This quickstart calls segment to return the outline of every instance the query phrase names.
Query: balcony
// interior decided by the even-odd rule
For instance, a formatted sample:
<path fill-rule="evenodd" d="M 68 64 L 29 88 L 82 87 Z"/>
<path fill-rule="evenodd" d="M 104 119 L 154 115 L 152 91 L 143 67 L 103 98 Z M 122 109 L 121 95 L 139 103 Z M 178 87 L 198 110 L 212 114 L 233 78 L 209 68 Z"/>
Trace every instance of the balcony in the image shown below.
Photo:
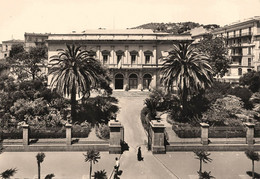
<path fill-rule="evenodd" d="M 243 37 L 252 36 L 252 32 L 245 32 L 247 33 L 235 34 L 231 34 L 227 36 L 227 40 L 228 39 L 240 38 Z"/>
<path fill-rule="evenodd" d="M 244 55 L 241 53 L 232 53 L 231 56 L 234 57 L 239 57 Z"/>

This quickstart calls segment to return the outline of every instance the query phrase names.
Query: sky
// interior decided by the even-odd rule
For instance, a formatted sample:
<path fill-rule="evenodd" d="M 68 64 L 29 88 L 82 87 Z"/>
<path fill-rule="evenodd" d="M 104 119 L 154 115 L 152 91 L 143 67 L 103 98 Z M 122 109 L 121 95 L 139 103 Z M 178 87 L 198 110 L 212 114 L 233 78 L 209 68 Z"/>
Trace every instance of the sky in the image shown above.
<path fill-rule="evenodd" d="M 125 29 L 152 22 L 182 22 L 191 21 L 202 24 L 217 24 L 222 26 L 236 21 L 241 20 L 255 16 L 260 16 L 260 0 L 0 0 L 0 43 L 5 40 L 18 39 L 24 40 L 24 32 L 45 33 L 68 33 L 74 31 L 81 32 L 87 29 L 96 29 L 100 28 L 113 29 Z"/>

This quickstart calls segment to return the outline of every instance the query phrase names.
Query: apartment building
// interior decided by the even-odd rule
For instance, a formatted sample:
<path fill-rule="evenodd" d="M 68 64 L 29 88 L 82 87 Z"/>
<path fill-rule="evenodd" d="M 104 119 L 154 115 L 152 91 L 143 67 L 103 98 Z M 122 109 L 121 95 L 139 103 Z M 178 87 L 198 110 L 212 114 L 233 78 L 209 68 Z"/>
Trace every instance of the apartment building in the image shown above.
<path fill-rule="evenodd" d="M 2 45 L 0 53 L 0 59 L 4 58 L 9 57 L 9 55 L 12 45 L 17 44 L 24 44 L 24 41 L 22 40 L 13 40 L 15 39 L 12 40 L 2 41 Z"/>
<path fill-rule="evenodd" d="M 111 88 L 115 90 L 146 90 L 160 86 L 160 69 L 163 63 L 160 59 L 164 56 L 167 56 L 171 49 L 173 44 L 182 41 L 192 41 L 190 35 L 176 35 L 158 32 L 154 32 L 151 30 L 137 29 L 115 30 L 110 30 L 100 29 L 98 30 L 87 30 L 81 33 L 59 34 L 50 34 L 47 41 L 48 45 L 48 53 L 49 61 L 51 56 L 56 55 L 58 49 L 66 49 L 66 44 L 73 44 L 80 45 L 82 49 L 90 51 L 94 57 L 101 61 L 101 63 L 109 69 L 111 80 L 112 78 Z M 52 76 L 48 76 L 48 85 L 52 77 Z"/>
<path fill-rule="evenodd" d="M 260 71 L 260 16 L 251 18 L 236 22 L 214 30 L 212 33 L 216 36 L 223 36 L 226 40 L 226 44 L 229 50 L 228 54 L 231 58 L 231 63 L 230 68 L 228 72 L 222 79 L 223 81 L 232 82 L 237 82 L 242 75 L 252 70 Z"/>
<path fill-rule="evenodd" d="M 38 45 L 43 45 L 45 44 L 47 39 L 48 39 L 49 34 L 47 33 L 29 33 L 25 32 L 24 36 L 25 42 L 25 50 L 27 50 L 27 52 L 30 48 L 31 47 L 40 46 Z"/>

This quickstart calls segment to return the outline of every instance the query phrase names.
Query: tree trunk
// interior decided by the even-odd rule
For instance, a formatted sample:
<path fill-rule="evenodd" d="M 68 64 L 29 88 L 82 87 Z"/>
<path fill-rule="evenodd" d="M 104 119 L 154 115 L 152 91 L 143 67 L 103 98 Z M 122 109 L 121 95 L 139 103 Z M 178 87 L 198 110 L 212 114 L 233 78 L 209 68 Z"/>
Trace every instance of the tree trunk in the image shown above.
<path fill-rule="evenodd" d="M 71 120 L 74 121 L 75 121 L 76 111 L 76 95 L 75 82 L 73 82 L 73 84 L 71 94 Z"/>
<path fill-rule="evenodd" d="M 252 160 L 252 179 L 256 178 L 254 176 L 255 173 L 254 172 L 254 160 Z"/>
<path fill-rule="evenodd" d="M 92 162 L 90 162 L 90 172 L 89 179 L 91 179 L 92 167 Z"/>
<path fill-rule="evenodd" d="M 38 179 L 42 178 L 40 176 L 40 163 L 38 163 Z"/>
<path fill-rule="evenodd" d="M 200 160 L 200 165 L 199 174 L 199 178 L 201 178 L 202 168 L 202 160 Z"/>

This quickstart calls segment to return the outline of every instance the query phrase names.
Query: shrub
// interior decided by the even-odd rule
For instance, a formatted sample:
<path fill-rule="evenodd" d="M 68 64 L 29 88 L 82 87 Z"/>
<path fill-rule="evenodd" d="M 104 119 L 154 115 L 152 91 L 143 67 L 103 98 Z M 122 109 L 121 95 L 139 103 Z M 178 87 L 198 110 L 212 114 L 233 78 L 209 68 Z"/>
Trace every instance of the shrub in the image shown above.
<path fill-rule="evenodd" d="M 251 109 L 252 107 L 252 105 L 250 101 L 249 100 L 252 95 L 252 92 L 248 89 L 244 87 L 234 87 L 236 88 L 232 88 L 227 92 L 231 95 L 237 96 L 237 97 L 241 98 L 241 99 L 244 103 L 244 107 L 247 109 Z"/>
<path fill-rule="evenodd" d="M 104 139 L 109 139 L 110 137 L 110 129 L 108 125 L 106 124 L 100 124 L 100 125 L 96 127 L 96 134 L 99 138 Z"/>
<path fill-rule="evenodd" d="M 252 72 L 249 72 L 245 74 L 241 77 L 240 76 L 239 82 L 241 85 L 245 85 L 249 87 L 249 88 L 252 92 L 256 92 L 259 91 L 260 87 L 260 72 L 258 71 L 259 72 L 254 71 L 250 71 Z"/>
<path fill-rule="evenodd" d="M 145 107 L 141 110 L 140 119 L 141 117 L 141 122 L 144 128 L 147 132 L 149 132 L 150 126 L 150 120 L 152 119 L 149 119 L 149 115 L 150 111 L 147 107 Z"/>
<path fill-rule="evenodd" d="M 206 112 L 203 113 L 202 119 L 203 121 L 208 123 L 211 126 L 218 125 L 216 126 L 235 125 L 242 125 L 242 121 L 238 119 L 237 120 L 236 114 L 243 114 L 244 112 L 243 108 L 242 110 L 243 103 L 239 97 L 228 95 L 228 96 L 220 99 L 217 99 Z"/>
<path fill-rule="evenodd" d="M 201 135 L 201 131 L 200 127 L 196 127 L 186 126 L 173 125 L 172 128 L 174 131 L 178 136 L 178 137 L 183 138 L 199 138 Z"/>

